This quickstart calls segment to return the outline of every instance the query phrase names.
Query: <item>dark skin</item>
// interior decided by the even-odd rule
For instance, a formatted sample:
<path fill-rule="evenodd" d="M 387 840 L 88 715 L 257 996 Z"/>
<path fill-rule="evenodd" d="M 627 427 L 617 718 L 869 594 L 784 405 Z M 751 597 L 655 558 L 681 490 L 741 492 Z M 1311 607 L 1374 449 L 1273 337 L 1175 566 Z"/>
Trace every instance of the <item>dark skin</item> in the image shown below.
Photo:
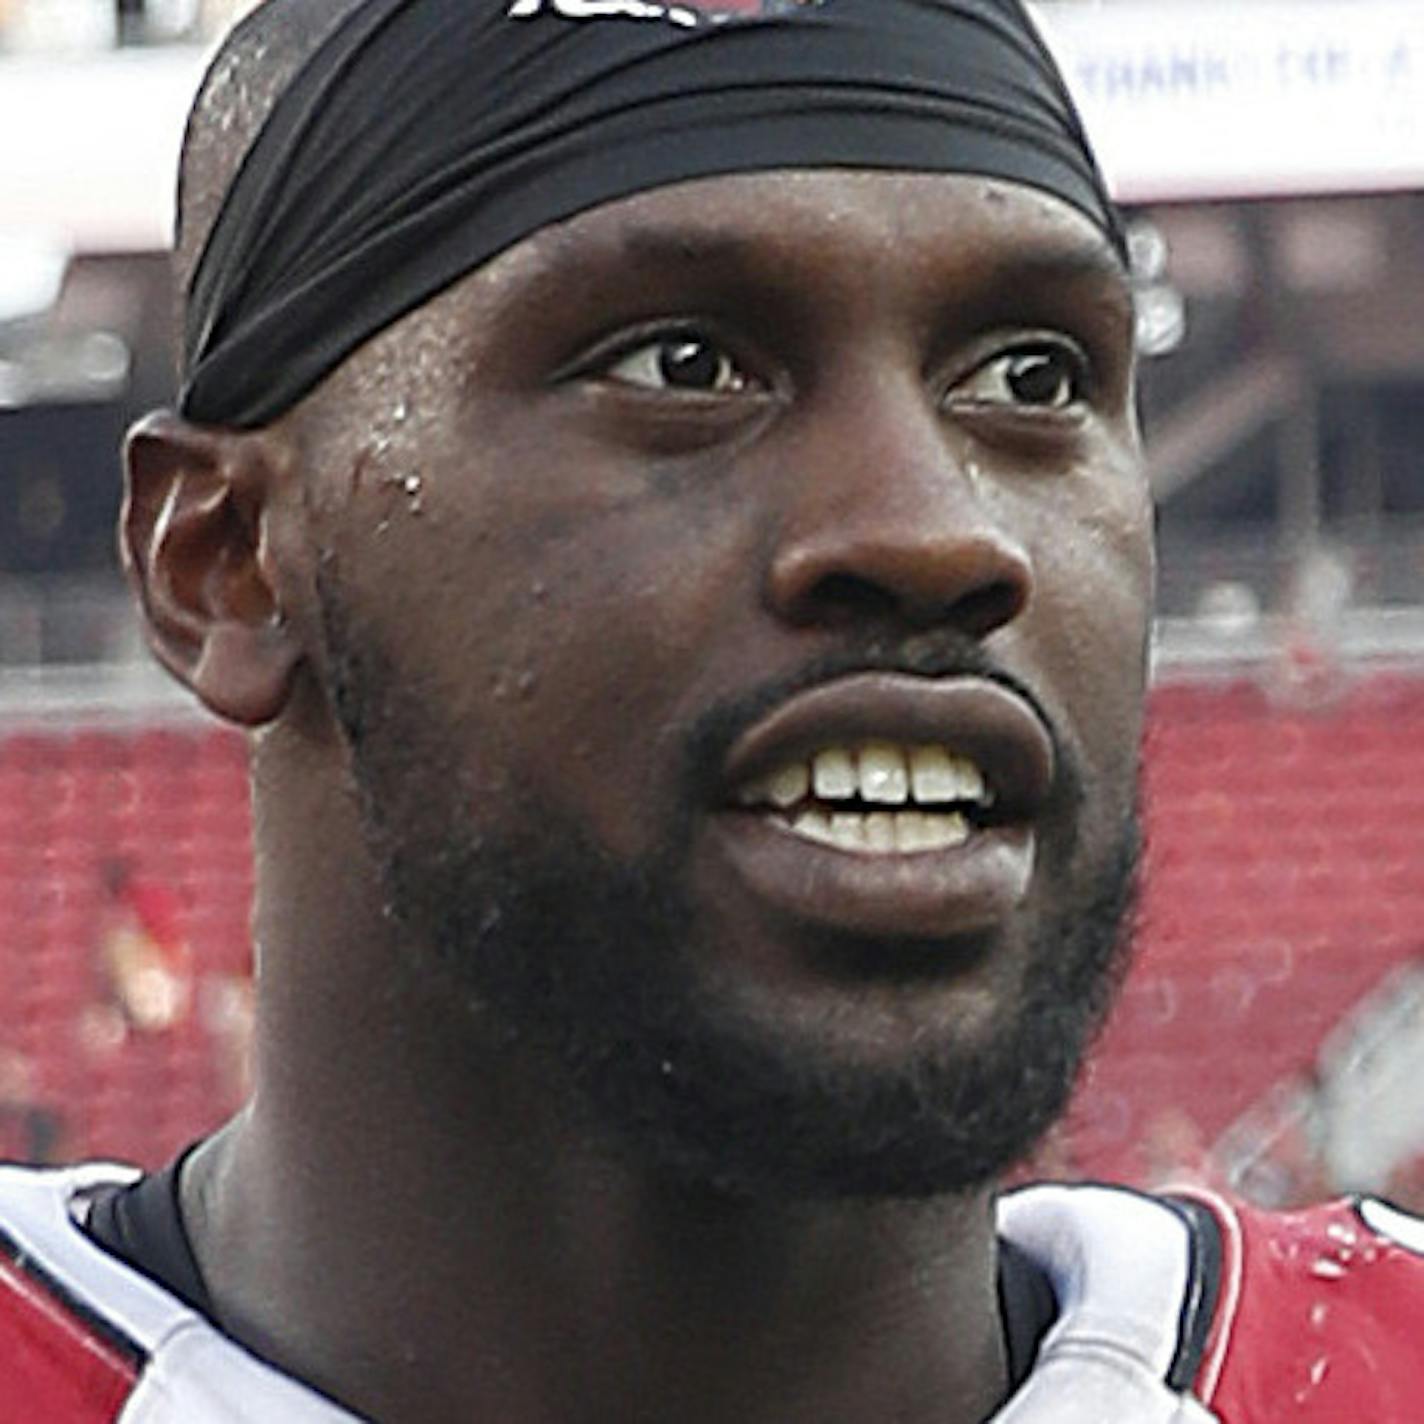
<path fill-rule="evenodd" d="M 1010 1011 L 1034 925 L 1073 904 L 1133 798 L 1152 575 L 1150 512 L 1132 407 L 1131 304 L 1103 236 L 1064 203 L 1009 183 L 937 176 L 823 172 L 723 178 L 645 194 L 537 234 L 368 344 L 296 411 L 268 429 L 238 436 L 155 416 L 132 436 L 124 545 L 158 656 L 216 712 L 254 729 L 261 962 L 253 1102 L 192 1161 L 183 1181 L 186 1221 L 225 1328 L 255 1350 L 364 1415 L 394 1424 L 489 1418 L 531 1424 L 648 1419 L 976 1424 L 1002 1403 L 1008 1378 L 994 1283 L 993 1187 L 915 1201 L 758 1200 L 690 1184 L 608 1146 L 537 1053 L 513 1049 L 432 974 L 408 973 L 350 791 L 349 752 L 326 692 L 331 652 L 317 588 L 324 558 L 411 688 L 461 735 L 455 780 L 476 824 L 498 830 L 510 786 L 530 785 L 580 819 L 614 858 L 645 855 L 673 810 L 681 731 L 716 699 L 782 679 L 868 629 L 902 641 L 952 626 L 1030 690 L 1083 779 L 1070 824 L 1026 816 L 1023 873 L 964 894 L 886 862 L 846 889 L 825 848 L 779 847 L 806 899 L 770 904 L 739 848 L 726 797 L 694 808 L 684 881 L 697 909 L 699 972 L 805 1054 L 893 1067 L 928 1036 L 975 1045 Z M 816 946 L 849 919 L 860 933 L 902 939 L 939 912 L 989 948 L 912 982 L 828 975 Z M 691 385 L 668 387 L 667 340 L 693 365 Z"/>

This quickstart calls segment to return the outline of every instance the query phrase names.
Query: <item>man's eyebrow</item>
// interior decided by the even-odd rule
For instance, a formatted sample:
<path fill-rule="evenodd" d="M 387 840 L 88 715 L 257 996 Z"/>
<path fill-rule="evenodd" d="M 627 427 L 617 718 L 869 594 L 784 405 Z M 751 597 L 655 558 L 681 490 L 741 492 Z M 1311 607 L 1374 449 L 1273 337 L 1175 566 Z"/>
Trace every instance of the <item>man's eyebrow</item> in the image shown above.
<path fill-rule="evenodd" d="M 764 231 L 747 232 L 702 215 L 697 222 L 647 220 L 593 232 L 566 231 L 547 248 L 530 281 L 531 293 L 567 292 L 569 283 L 605 292 L 634 290 L 646 296 L 695 279 L 759 288 L 767 304 L 783 298 L 796 283 L 797 252 Z M 944 311 L 950 325 L 970 328 L 995 325 L 1005 320 L 1072 321 L 1092 310 L 1118 328 L 1131 321 L 1133 298 L 1128 268 L 1107 238 L 1075 230 L 1007 231 L 998 246 L 982 252 L 982 235 L 975 238 L 981 254 L 960 265 L 952 226 L 939 240 L 949 301 Z M 835 242 L 836 228 L 827 225 L 825 240 Z"/>
<path fill-rule="evenodd" d="M 1069 246 L 1044 246 L 1012 253 L 1005 260 L 1006 269 L 1032 280 L 1098 280 L 1120 288 L 1126 293 L 1130 290 L 1130 274 L 1123 259 L 1107 241 L 1092 243 L 1076 242 Z"/>
<path fill-rule="evenodd" d="M 641 267 L 698 266 L 754 269 L 765 266 L 769 258 L 764 238 L 703 227 L 691 228 L 672 224 L 639 226 L 620 233 L 609 246 L 609 252 Z M 1120 291 L 1125 298 L 1130 294 L 1130 277 L 1123 259 L 1107 241 L 1074 240 L 1066 241 L 1035 241 L 1005 250 L 996 271 L 986 273 L 986 282 L 994 284 L 1023 281 L 1035 284 L 1058 282 L 1086 283 L 1096 281 Z M 952 233 L 945 241 L 952 248 Z"/>
<path fill-rule="evenodd" d="M 547 284 L 590 281 L 600 285 L 635 281 L 640 285 L 654 284 L 659 276 L 671 276 L 678 280 L 702 273 L 755 276 L 769 266 L 765 240 L 706 224 L 641 223 L 611 230 L 565 231 L 551 236 L 529 274 L 535 291 Z"/>
<path fill-rule="evenodd" d="M 670 226 L 642 226 L 628 230 L 620 236 L 618 246 L 628 259 L 639 264 L 739 267 L 754 266 L 765 262 L 765 244 L 743 234 L 724 232 L 706 228 Z"/>
<path fill-rule="evenodd" d="M 1005 252 L 966 305 L 988 320 L 995 311 L 1054 304 L 1055 299 L 1067 305 L 1060 310 L 1091 308 L 1112 316 L 1114 323 L 1131 322 L 1134 306 L 1132 278 L 1125 261 L 1107 241 L 1088 241 L 1030 243 Z"/>

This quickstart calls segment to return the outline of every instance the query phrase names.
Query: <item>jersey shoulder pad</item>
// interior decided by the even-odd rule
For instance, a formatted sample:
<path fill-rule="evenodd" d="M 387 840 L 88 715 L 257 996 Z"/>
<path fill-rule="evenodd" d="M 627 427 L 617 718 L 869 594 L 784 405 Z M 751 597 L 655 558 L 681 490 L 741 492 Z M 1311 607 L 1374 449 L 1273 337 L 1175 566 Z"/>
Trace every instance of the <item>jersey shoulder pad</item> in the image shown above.
<path fill-rule="evenodd" d="M 133 1170 L 100 1164 L 49 1172 L 0 1166 L 0 1424 L 202 1424 L 358 1424 L 353 1414 L 249 1353 L 179 1299 L 96 1244 L 80 1225 L 92 1192 L 135 1180 Z"/>
<path fill-rule="evenodd" d="M 5 1168 L 0 1186 L 0 1375 L 5 1383 L 0 1395 L 0 1424 L 42 1420 L 50 1424 L 104 1424 L 116 1418 L 136 1384 L 144 1362 L 144 1351 L 89 1303 L 50 1272 L 31 1250 L 23 1223 L 24 1206 L 14 1201 L 17 1189 L 32 1195 L 47 1188 L 47 1174 Z"/>
<path fill-rule="evenodd" d="M 1221 1273 L 1214 1323 L 1196 1382 L 1196 1392 L 1226 1424 L 1403 1424 L 1420 1416 L 1420 1381 L 1424 1379 L 1424 1223 L 1375 1199 L 1347 1200 L 1290 1213 L 1270 1213 L 1203 1192 L 1193 1198 L 1217 1220 L 1222 1244 Z"/>
<path fill-rule="evenodd" d="M 1190 1393 L 1216 1311 L 1220 1232 L 1205 1209 L 1114 1186 L 1078 1184 L 1028 1187 L 1009 1194 L 998 1201 L 998 1232 L 1031 1258 L 1048 1277 L 1058 1304 L 1058 1317 L 1041 1343 L 1032 1375 L 998 1419 L 1004 1424 L 1091 1424 L 1131 1420 L 1133 1424 L 1215 1424 L 1215 1418 Z"/>

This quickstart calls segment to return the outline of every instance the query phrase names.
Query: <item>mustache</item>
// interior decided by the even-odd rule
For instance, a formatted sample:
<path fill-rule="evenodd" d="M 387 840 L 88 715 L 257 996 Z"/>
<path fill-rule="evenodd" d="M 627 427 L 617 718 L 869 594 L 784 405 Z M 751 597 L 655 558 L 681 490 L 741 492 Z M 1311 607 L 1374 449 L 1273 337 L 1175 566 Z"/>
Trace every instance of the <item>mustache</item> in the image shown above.
<path fill-rule="evenodd" d="M 933 679 L 975 677 L 998 685 L 1026 702 L 1043 723 L 1053 743 L 1056 770 L 1055 802 L 1077 803 L 1081 785 L 1076 760 L 1055 721 L 1035 691 L 1007 669 L 975 639 L 952 630 L 901 636 L 872 635 L 830 650 L 792 670 L 711 706 L 689 729 L 686 741 L 685 768 L 686 785 L 706 795 L 721 786 L 722 770 L 733 745 L 750 728 L 776 708 L 797 695 L 849 676 L 871 673 L 886 673 Z"/>

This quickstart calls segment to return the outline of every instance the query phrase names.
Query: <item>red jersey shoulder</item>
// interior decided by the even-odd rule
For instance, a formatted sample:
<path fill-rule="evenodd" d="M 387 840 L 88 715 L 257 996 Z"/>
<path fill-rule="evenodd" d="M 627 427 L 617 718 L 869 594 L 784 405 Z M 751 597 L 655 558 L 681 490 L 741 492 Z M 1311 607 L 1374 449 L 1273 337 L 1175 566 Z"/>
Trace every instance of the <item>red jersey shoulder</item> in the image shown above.
<path fill-rule="evenodd" d="M 1197 1380 L 1196 1393 L 1227 1424 L 1410 1424 L 1421 1416 L 1420 1392 L 1424 1379 L 1424 1223 L 1376 1201 L 1342 1202 L 1286 1214 L 1264 1212 L 1212 1197 L 1202 1197 L 1222 1228 L 1223 1261 L 1215 1323 Z"/>
<path fill-rule="evenodd" d="M 143 1353 L 70 1298 L 0 1232 L 0 1374 L 5 1384 L 0 1393 L 0 1424 L 106 1424 L 117 1419 L 140 1374 Z"/>

